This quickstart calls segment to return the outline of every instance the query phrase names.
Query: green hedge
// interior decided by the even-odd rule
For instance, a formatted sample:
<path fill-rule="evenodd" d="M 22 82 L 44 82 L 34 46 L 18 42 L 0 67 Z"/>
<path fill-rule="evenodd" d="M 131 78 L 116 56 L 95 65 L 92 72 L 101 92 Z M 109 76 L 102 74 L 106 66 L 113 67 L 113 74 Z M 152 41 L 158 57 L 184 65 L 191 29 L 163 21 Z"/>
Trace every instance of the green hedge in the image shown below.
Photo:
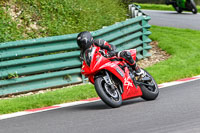
<path fill-rule="evenodd" d="M 121 4 L 120 0 L 96 0 L 98 1 L 90 0 L 11 0 L 13 1 L 0 2 L 1 6 L 0 5 L 0 10 L 1 14 L 0 19 L 2 23 L 0 25 L 1 30 L 0 38 L 0 42 L 10 41 L 22 39 L 26 39 L 42 37 L 60 35 L 80 32 L 81 31 L 87 30 L 91 31 L 99 29 L 105 26 L 113 24 L 119 21 L 125 20 L 126 18 L 127 9 Z M 12 11 L 13 12 L 18 15 L 13 20 L 10 15 Z"/>

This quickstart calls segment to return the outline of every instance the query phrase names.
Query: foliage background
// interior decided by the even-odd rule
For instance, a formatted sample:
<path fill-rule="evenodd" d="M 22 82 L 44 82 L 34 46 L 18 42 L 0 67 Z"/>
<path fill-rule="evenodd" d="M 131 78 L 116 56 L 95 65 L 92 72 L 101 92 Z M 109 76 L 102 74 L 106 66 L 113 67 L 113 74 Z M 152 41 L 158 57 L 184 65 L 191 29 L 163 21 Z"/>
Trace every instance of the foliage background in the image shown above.
<path fill-rule="evenodd" d="M 13 41 L 17 40 L 30 39 L 34 38 L 51 36 L 75 33 L 87 30 L 90 31 L 96 30 L 108 25 L 114 24 L 116 22 L 122 21 L 126 19 L 127 10 L 124 6 L 120 0 L 95 0 L 97 1 L 89 0 L 5 0 L 0 2 L 0 42 Z"/>
<path fill-rule="evenodd" d="M 138 3 L 147 3 L 160 4 L 165 4 L 165 0 L 123 0 L 126 1 L 130 1 Z M 194 0 L 196 4 L 200 5 L 200 0 Z"/>

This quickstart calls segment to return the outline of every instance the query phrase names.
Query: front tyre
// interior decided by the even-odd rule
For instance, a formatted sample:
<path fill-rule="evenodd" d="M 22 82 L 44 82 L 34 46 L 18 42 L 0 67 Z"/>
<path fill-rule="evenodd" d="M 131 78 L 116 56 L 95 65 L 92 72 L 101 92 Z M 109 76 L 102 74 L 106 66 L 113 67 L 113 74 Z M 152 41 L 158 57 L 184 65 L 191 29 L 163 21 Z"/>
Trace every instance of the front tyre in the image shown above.
<path fill-rule="evenodd" d="M 173 6 L 175 10 L 179 13 L 183 13 L 181 12 L 183 11 L 181 7 L 177 7 L 179 6 L 175 3 L 174 2 Z"/>
<path fill-rule="evenodd" d="M 144 100 L 155 100 L 157 97 L 159 93 L 159 89 L 156 82 L 152 76 L 145 70 L 143 69 L 146 73 L 146 76 L 150 78 L 151 80 L 152 81 L 144 82 L 146 84 L 152 84 L 153 86 L 153 87 L 145 85 L 140 85 L 141 90 L 143 94 L 142 97 Z"/>
<path fill-rule="evenodd" d="M 95 80 L 95 89 L 98 95 L 102 100 L 104 103 L 111 107 L 115 108 L 121 106 L 122 102 L 122 98 L 120 93 L 118 89 L 117 88 L 114 90 L 112 90 L 110 86 L 107 84 L 103 78 L 104 77 L 97 77 Z"/>

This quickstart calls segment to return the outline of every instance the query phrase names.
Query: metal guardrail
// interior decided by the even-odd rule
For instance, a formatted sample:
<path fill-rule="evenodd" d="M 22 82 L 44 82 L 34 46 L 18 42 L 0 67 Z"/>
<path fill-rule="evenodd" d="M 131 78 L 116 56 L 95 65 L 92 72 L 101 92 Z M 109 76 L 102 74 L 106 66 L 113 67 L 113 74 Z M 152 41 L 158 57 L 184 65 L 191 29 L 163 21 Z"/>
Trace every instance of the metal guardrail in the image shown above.
<path fill-rule="evenodd" d="M 130 4 L 129 7 L 129 15 L 131 18 L 135 18 L 139 16 L 145 16 L 143 17 L 147 16 L 145 17 L 149 16 L 147 15 L 139 9 L 142 8 L 138 5 L 134 4 Z"/>
<path fill-rule="evenodd" d="M 34 90 L 53 87 L 66 85 L 76 83 L 80 83 L 85 81 L 80 72 L 81 68 L 81 63 L 79 57 L 80 52 L 77 46 L 76 41 L 77 34 L 70 34 L 68 35 L 58 36 L 35 39 L 29 40 L 25 40 L 12 42 L 0 43 L 0 95 L 6 95 L 8 94 Z M 151 27 L 148 23 L 151 17 L 147 16 L 139 16 L 136 18 L 129 19 L 123 22 L 118 23 L 93 32 L 92 33 L 95 39 L 101 38 L 116 46 L 118 51 L 133 48 L 137 48 L 137 56 L 139 59 L 144 58 L 151 55 L 147 51 L 152 48 L 147 44 L 152 41 L 148 37 L 151 33 L 148 29 Z"/>

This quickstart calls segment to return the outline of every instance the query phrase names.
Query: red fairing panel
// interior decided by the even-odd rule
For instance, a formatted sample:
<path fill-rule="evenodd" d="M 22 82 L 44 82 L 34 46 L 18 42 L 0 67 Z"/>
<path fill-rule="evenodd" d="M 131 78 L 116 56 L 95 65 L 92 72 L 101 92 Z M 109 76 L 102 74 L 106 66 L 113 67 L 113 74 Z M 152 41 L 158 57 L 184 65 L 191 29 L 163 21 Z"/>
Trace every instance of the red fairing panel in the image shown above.
<path fill-rule="evenodd" d="M 108 59 L 101 55 L 101 53 L 99 53 L 100 48 L 98 47 L 96 47 L 93 58 L 92 59 L 90 66 L 87 65 L 85 61 L 83 63 L 81 73 L 88 77 L 90 82 L 94 84 L 94 75 L 100 71 L 102 70 L 106 70 L 110 72 L 116 76 L 123 84 L 124 91 L 122 95 L 122 98 L 123 100 L 128 99 L 135 97 L 143 96 L 141 90 L 139 86 L 136 88 L 132 80 L 129 75 L 129 71 L 127 67 L 125 67 L 125 72 L 117 65 L 119 64 L 123 64 L 123 62 L 119 61 L 112 61 L 112 62 Z M 132 49 L 128 51 L 130 51 L 132 56 L 133 56 L 134 60 L 136 59 L 136 50 L 134 49 Z"/>
<path fill-rule="evenodd" d="M 87 77 L 88 77 L 91 83 L 94 83 L 94 75 L 100 71 L 102 70 L 106 70 L 112 73 L 117 77 L 123 82 L 124 81 L 124 77 L 121 76 L 126 74 L 124 72 L 117 64 L 121 62 L 117 62 L 113 63 L 109 61 L 109 60 L 104 57 L 100 57 L 99 60 L 99 61 L 96 62 L 95 65 L 91 65 L 90 67 L 88 67 L 85 62 L 84 60 L 81 73 L 85 75 Z M 104 60 L 105 61 L 102 61 L 100 60 Z M 93 68 L 91 69 L 90 69 L 91 67 Z M 104 58 L 106 59 L 103 59 Z M 105 65 L 102 65 L 103 64 Z"/>
<path fill-rule="evenodd" d="M 142 96 L 142 92 L 139 86 L 137 86 L 137 89 L 135 86 L 130 76 L 129 77 L 129 72 L 128 68 L 124 68 L 126 69 L 125 72 L 126 72 L 123 84 L 124 88 L 124 91 L 122 95 L 122 99 L 124 100 L 129 99 L 134 97 L 138 97 Z"/>

